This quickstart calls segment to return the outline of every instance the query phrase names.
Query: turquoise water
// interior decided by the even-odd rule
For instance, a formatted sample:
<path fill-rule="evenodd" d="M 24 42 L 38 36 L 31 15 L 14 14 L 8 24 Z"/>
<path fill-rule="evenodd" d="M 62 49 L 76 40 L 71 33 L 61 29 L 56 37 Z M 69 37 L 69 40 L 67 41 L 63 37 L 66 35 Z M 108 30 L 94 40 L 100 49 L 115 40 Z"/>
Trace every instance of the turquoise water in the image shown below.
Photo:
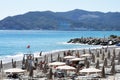
<path fill-rule="evenodd" d="M 0 33 L 0 59 L 5 59 L 10 57 L 13 58 L 11 57 L 15 55 L 17 56 L 21 54 L 22 55 L 24 53 L 28 53 L 26 52 L 31 51 L 33 53 L 42 51 L 45 52 L 53 51 L 57 50 L 70 49 L 85 48 L 89 48 L 98 47 L 100 46 L 95 46 L 79 44 L 67 44 L 66 42 L 70 40 L 71 38 L 86 37 L 107 37 L 112 34 L 120 36 L 120 31 L 42 31 L 36 30 L 32 31 L 32 30 L 27 31 L 11 30 L 13 31 L 5 30 L 7 31 L 1 30 Z M 30 49 L 26 49 L 27 45 L 30 45 Z"/>

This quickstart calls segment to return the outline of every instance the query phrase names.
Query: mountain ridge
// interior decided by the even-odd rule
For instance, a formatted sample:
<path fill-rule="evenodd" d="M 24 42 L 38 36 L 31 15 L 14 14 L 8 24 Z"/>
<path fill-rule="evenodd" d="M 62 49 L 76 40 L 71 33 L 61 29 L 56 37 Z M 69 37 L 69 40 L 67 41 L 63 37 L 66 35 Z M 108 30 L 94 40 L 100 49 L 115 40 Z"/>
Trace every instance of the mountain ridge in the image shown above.
<path fill-rule="evenodd" d="M 104 31 L 102 30 L 110 31 L 114 30 L 119 31 L 120 29 L 120 12 L 109 12 L 105 13 L 96 11 L 90 12 L 92 11 L 88 11 L 76 9 L 74 10 L 64 12 L 60 12 L 44 11 L 37 11 L 27 12 L 27 13 L 14 16 L 10 17 L 12 16 L 7 17 L 0 21 L 0 30 L 99 30 Z"/>

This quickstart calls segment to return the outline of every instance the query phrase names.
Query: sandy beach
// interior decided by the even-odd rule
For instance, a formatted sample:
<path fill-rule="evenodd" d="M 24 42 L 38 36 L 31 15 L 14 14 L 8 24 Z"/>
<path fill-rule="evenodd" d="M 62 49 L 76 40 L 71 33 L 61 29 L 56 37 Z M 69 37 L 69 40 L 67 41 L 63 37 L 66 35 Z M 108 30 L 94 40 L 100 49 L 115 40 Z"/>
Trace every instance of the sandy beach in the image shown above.
<path fill-rule="evenodd" d="M 100 49 L 92 49 L 88 50 L 90 49 L 80 50 L 69 50 L 69 51 L 73 56 L 77 56 L 76 55 L 78 52 L 81 57 L 82 53 L 83 55 L 85 50 L 85 54 L 90 54 L 89 50 L 90 51 L 95 55 L 95 63 L 96 63 L 98 59 L 100 64 L 100 69 L 102 69 L 103 63 L 104 61 L 102 59 L 102 55 L 103 57 L 102 53 L 104 53 L 105 55 L 104 57 L 107 58 L 108 52 L 109 50 L 111 54 L 110 58 L 112 58 L 114 49 L 115 51 L 116 58 L 117 57 L 118 57 L 120 50 L 120 48 L 118 47 L 106 47 L 108 48 L 104 47 Z M 50 63 L 51 63 L 51 56 L 52 54 L 52 59 L 53 61 L 57 61 L 58 55 L 59 53 L 59 55 L 63 60 L 64 54 L 64 53 L 68 53 L 68 49 L 67 51 L 60 51 L 52 53 L 46 54 L 47 58 L 48 58 L 46 62 L 47 64 Z M 116 74 L 112 75 L 106 75 L 106 78 L 99 78 L 99 80 L 119 80 L 120 78 L 119 76 L 120 74 L 118 71 Z M 4 76 L 0 79 L 5 78 L 6 78 L 6 73 L 5 75 L 4 70 L 12 68 L 12 63 L 5 63 L 7 64 L 3 64 L 3 71 L 2 75 L 0 75 L 1 76 Z M 36 56 L 37 60 L 38 58 L 38 64 L 40 61 L 44 61 L 45 60 L 45 56 L 43 53 L 42 56 Z M 22 61 L 17 61 L 16 63 L 16 67 L 18 68 L 22 68 Z M 34 76 L 39 75 L 36 73 L 39 73 L 44 74 L 40 72 L 42 71 L 38 69 L 37 69 L 35 70 L 34 71 Z M 115 59 L 115 63 L 117 66 L 116 65 L 115 69 L 118 70 L 120 69 L 120 65 L 118 65 L 117 64 L 117 58 Z M 108 70 L 107 66 L 105 69 L 105 72 L 109 72 L 110 67 L 111 69 L 111 65 Z M 34 80 L 48 80 L 50 79 L 46 79 L 39 78 L 37 79 Z M 95 67 L 95 65 L 93 66 L 94 62 L 93 65 L 90 61 L 90 65 L 91 67 Z M 111 60 L 112 59 L 108 60 L 108 64 L 110 64 Z M 54 80 L 60 80 L 57 78 L 53 78 L 55 79 L 51 79 Z M 82 80 L 80 79 L 79 78 L 79 77 L 74 80 Z M 103 52 L 101 53 L 100 52 L 101 50 Z M 99 56 L 96 54 L 99 53 Z M 26 74 L 28 75 L 28 71 Z M 73 79 L 68 79 L 71 80 Z M 86 78 L 85 80 L 87 80 Z"/>

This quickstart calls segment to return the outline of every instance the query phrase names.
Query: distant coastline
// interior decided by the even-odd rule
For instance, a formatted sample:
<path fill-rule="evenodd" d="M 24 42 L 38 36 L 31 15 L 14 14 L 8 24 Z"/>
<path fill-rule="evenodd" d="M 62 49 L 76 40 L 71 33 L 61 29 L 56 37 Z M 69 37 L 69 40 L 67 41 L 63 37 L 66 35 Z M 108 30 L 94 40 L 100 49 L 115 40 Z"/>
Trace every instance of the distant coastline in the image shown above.
<path fill-rule="evenodd" d="M 11 16 L 7 17 L 2 20 L 0 20 L 0 30 L 52 30 L 69 31 L 120 31 L 120 12 L 107 12 L 109 13 L 97 12 L 87 11 L 78 9 L 74 9 L 76 10 L 73 10 L 65 12 L 58 12 L 46 11 L 40 12 L 38 11 L 34 12 L 30 12 L 20 15 Z"/>

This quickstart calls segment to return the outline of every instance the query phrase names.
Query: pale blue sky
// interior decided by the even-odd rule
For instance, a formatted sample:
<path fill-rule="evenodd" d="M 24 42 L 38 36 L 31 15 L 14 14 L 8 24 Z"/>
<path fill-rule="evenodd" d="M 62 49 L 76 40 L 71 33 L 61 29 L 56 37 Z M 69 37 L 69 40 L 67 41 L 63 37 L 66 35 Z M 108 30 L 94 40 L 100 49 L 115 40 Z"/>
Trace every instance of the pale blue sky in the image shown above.
<path fill-rule="evenodd" d="M 60 12 L 67 11 L 75 9 L 81 9 L 91 11 L 95 11 L 110 12 L 110 11 L 113 12 L 120 12 L 120 0 L 0 0 L 0 19 L 2 19 L 8 16 L 11 16 L 25 13 L 29 11 L 43 11 L 50 10 L 56 12 Z"/>

